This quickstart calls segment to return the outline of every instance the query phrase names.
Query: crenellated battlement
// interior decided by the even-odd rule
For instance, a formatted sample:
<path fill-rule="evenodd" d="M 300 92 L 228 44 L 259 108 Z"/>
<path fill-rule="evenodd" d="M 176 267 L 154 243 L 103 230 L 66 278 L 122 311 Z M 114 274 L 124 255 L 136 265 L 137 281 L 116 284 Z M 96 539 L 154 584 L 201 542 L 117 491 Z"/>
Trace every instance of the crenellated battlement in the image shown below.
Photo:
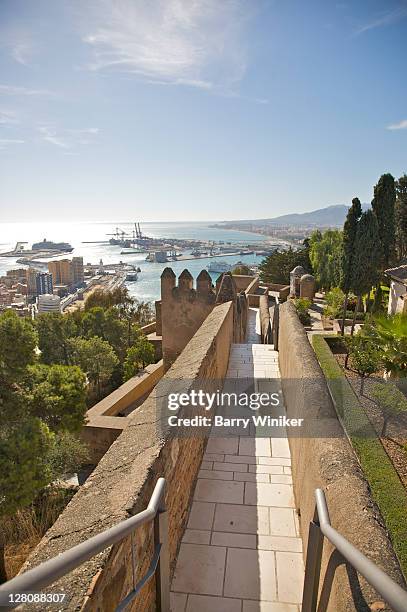
<path fill-rule="evenodd" d="M 210 304 L 214 304 L 216 300 L 216 292 L 212 283 L 212 279 L 206 270 L 202 270 L 197 278 L 196 285 L 194 289 L 194 280 L 190 272 L 186 269 L 179 275 L 177 284 L 176 276 L 171 268 L 166 268 L 161 275 L 161 292 L 162 300 L 170 301 L 174 300 L 178 302 L 185 300 L 191 302 L 198 301 L 202 301 Z"/>
<path fill-rule="evenodd" d="M 235 335 L 237 339 L 244 338 L 246 329 L 247 307 L 247 301 L 245 293 L 237 289 L 233 276 L 229 273 L 221 275 L 217 280 L 215 288 L 209 274 L 206 270 L 202 270 L 196 280 L 196 286 L 194 286 L 194 280 L 190 272 L 186 268 L 177 278 L 173 270 L 167 266 L 161 276 L 161 300 L 155 304 L 158 308 L 157 317 L 158 327 L 161 331 L 164 367 L 166 371 L 179 355 L 213 309 L 215 305 L 231 301 L 234 306 L 233 310 Z"/>
<path fill-rule="evenodd" d="M 165 371 L 172 364 L 212 310 L 216 302 L 216 293 L 210 276 L 206 270 L 202 270 L 197 279 L 196 288 L 194 286 L 194 280 L 190 272 L 186 269 L 178 276 L 178 282 L 173 269 L 166 267 L 161 276 L 161 320 L 163 356 Z"/>

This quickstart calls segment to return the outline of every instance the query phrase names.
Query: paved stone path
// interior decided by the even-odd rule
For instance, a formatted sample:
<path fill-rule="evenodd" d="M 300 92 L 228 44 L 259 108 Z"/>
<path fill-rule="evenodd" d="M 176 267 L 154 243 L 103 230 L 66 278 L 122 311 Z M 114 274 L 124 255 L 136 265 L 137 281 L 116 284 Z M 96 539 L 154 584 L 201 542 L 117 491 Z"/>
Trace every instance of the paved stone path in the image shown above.
<path fill-rule="evenodd" d="M 294 504 L 289 446 L 286 438 L 260 438 L 240 436 L 226 438 L 210 437 L 198 477 L 188 524 L 180 549 L 172 587 L 171 600 L 172 612 L 300 612 L 303 572 L 302 544 Z M 257 379 L 279 379 L 278 354 L 271 345 L 259 345 L 256 330 L 256 309 L 251 309 L 249 315 L 248 344 L 232 344 L 228 373 L 231 378 L 253 376 Z M 262 391 L 266 382 L 262 382 Z"/>

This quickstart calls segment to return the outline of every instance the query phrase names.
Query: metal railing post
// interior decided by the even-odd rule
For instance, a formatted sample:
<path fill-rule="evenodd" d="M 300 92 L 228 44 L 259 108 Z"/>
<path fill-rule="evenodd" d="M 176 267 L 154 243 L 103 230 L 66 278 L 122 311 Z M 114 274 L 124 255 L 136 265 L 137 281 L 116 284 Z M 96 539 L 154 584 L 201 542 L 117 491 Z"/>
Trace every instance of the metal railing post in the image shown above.
<path fill-rule="evenodd" d="M 168 539 L 168 513 L 165 506 L 164 494 L 163 494 L 157 514 L 154 520 L 154 542 L 155 546 L 161 546 L 160 555 L 156 571 L 156 608 L 157 612 L 170 612 L 170 577 Z"/>
<path fill-rule="evenodd" d="M 303 595 L 301 612 L 316 612 L 317 606 L 319 586 L 321 566 L 323 543 L 324 537 L 319 526 L 317 509 L 315 509 L 314 520 L 310 522 L 307 548 Z"/>

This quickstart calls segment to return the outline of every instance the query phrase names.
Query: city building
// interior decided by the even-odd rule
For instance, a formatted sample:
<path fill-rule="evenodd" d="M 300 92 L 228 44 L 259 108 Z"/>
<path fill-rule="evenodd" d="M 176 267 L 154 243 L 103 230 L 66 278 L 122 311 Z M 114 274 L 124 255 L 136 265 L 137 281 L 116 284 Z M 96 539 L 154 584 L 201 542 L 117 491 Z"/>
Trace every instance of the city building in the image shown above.
<path fill-rule="evenodd" d="M 36 270 L 32 268 L 27 268 L 26 272 L 27 292 L 29 296 L 35 296 L 37 293 L 37 270 Z"/>
<path fill-rule="evenodd" d="M 44 272 L 38 272 L 36 275 L 36 294 L 37 296 L 45 294 L 53 294 L 53 279 L 52 274 Z"/>
<path fill-rule="evenodd" d="M 52 273 L 53 281 L 54 285 L 67 285 L 69 288 L 73 283 L 73 266 L 71 261 L 67 259 L 60 260 L 52 261 L 48 263 L 48 270 L 51 275 Z"/>
<path fill-rule="evenodd" d="M 61 308 L 60 304 L 62 299 L 59 296 L 50 294 L 44 294 L 38 296 L 38 313 L 60 312 Z"/>
<path fill-rule="evenodd" d="M 10 279 L 15 282 L 22 282 L 26 280 L 27 272 L 26 268 L 18 268 L 20 269 L 15 269 L 9 270 L 6 272 L 6 276 Z"/>
<path fill-rule="evenodd" d="M 54 293 L 62 298 L 68 295 L 70 287 L 64 284 L 55 284 L 53 285 L 54 291 Z"/>
<path fill-rule="evenodd" d="M 0 286 L 0 310 L 3 310 L 14 305 L 26 306 L 26 297 L 16 286 L 11 289 L 2 284 Z"/>
<path fill-rule="evenodd" d="M 22 295 L 26 296 L 27 294 L 27 285 L 24 283 L 18 282 L 12 286 L 12 289 L 16 290 L 16 292 Z"/>
<path fill-rule="evenodd" d="M 72 268 L 73 284 L 75 285 L 79 285 L 83 283 L 84 281 L 84 268 L 83 257 L 73 257 L 72 262 Z"/>
<path fill-rule="evenodd" d="M 11 305 L 12 301 L 13 301 L 14 295 L 5 285 L 0 285 L 0 309 L 2 309 L 7 306 Z"/>

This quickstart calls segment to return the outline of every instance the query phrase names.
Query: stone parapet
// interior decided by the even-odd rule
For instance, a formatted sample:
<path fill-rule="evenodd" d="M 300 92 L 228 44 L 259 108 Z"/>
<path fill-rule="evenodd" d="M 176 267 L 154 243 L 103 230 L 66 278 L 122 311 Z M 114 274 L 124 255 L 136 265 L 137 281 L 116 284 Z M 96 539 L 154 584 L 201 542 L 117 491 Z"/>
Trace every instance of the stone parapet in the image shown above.
<path fill-rule="evenodd" d="M 193 279 L 188 270 L 184 270 L 178 278 L 178 285 L 176 281 L 176 276 L 171 268 L 166 268 L 163 272 L 161 278 L 161 310 L 162 350 L 165 370 L 167 370 L 176 359 L 212 310 L 215 304 L 216 296 L 209 274 L 204 269 L 197 278 L 197 289 L 193 288 Z"/>
<path fill-rule="evenodd" d="M 190 501 L 206 443 L 205 438 L 192 437 L 178 438 L 162 435 L 158 427 L 157 400 L 166 395 L 168 382 L 176 384 L 178 392 L 188 392 L 196 379 L 212 381 L 223 379 L 227 370 L 230 346 L 233 339 L 234 306 L 231 301 L 216 306 L 141 407 L 130 415 L 128 426 L 107 451 L 87 481 L 81 488 L 29 558 L 23 569 L 33 567 L 146 508 L 158 477 L 165 476 L 167 483 L 166 501 L 169 517 L 169 547 L 171 571 L 174 567 L 179 545 L 186 523 Z M 66 592 L 66 598 L 60 609 L 89 611 L 114 610 L 118 603 L 132 589 L 131 539 L 127 539 L 96 556 L 47 589 L 48 592 Z M 143 576 L 152 558 L 152 525 L 135 532 L 134 539 L 137 581 Z M 139 612 L 152 612 L 155 608 L 155 580 L 153 577 L 127 609 Z M 46 604 L 41 604 L 41 610 L 48 609 Z"/>
<path fill-rule="evenodd" d="M 261 340 L 263 344 L 271 343 L 271 334 L 270 317 L 269 300 L 268 295 L 261 295 L 259 301 L 259 314 L 260 320 Z"/>
<path fill-rule="evenodd" d="M 127 426 L 129 422 L 129 417 L 125 416 L 125 412 L 133 405 L 144 398 L 154 387 L 163 375 L 163 361 L 148 365 L 144 370 L 124 383 L 117 389 L 100 401 L 87 411 L 87 422 L 81 433 L 81 438 L 88 445 L 91 463 L 96 465 L 112 444 Z"/>
<path fill-rule="evenodd" d="M 332 526 L 395 580 L 401 584 L 404 582 L 400 568 L 379 511 L 371 496 L 369 487 L 352 448 L 349 443 L 338 420 L 328 389 L 327 383 L 292 302 L 288 302 L 280 306 L 279 339 L 279 363 L 287 412 L 289 418 L 322 419 L 329 420 L 331 437 L 323 438 L 310 435 L 306 437 L 289 436 L 296 504 L 300 517 L 301 534 L 306 552 L 309 523 L 312 519 L 315 505 L 314 492 L 316 488 L 322 488 L 326 494 Z M 331 612 L 351 612 L 368 609 L 382 598 L 351 568 L 340 565 L 333 578 L 332 591 L 327 610 Z M 325 579 L 329 581 L 328 564 L 334 548 L 325 540 L 322 560 L 321 587 Z"/>

